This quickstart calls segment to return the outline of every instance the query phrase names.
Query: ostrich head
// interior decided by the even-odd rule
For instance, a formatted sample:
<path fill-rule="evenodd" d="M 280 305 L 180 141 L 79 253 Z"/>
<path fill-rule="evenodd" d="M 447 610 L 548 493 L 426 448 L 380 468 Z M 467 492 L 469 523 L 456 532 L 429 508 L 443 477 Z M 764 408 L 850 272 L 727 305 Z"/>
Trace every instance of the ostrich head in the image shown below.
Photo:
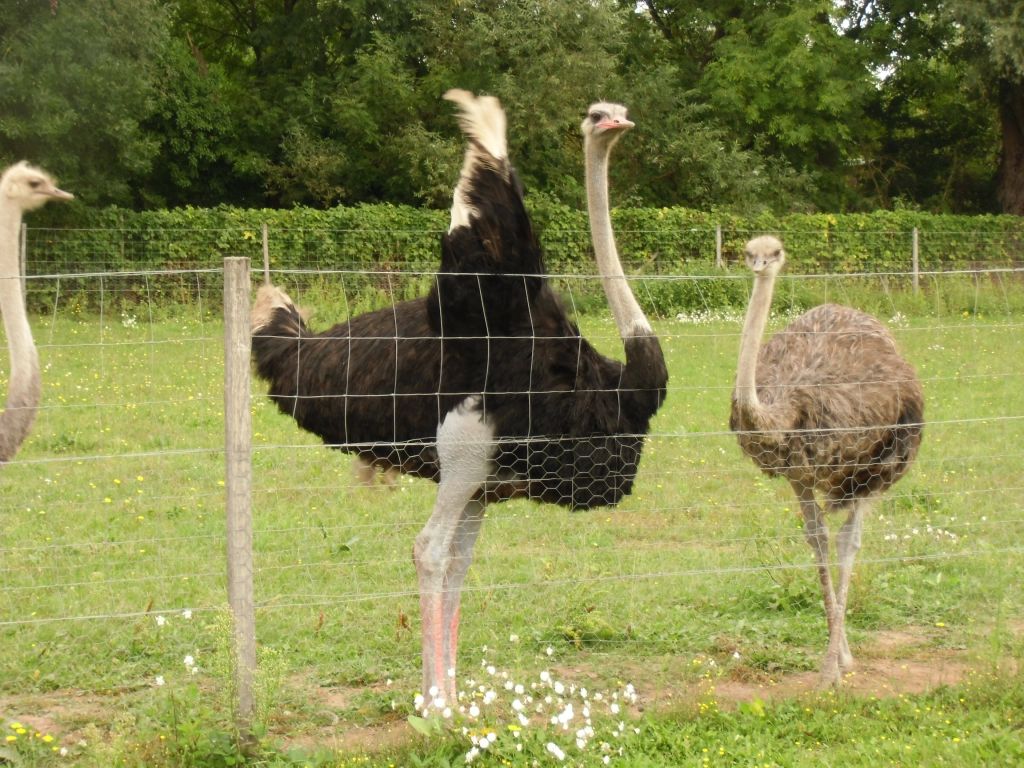
<path fill-rule="evenodd" d="M 581 130 L 587 142 L 598 142 L 605 145 L 609 150 L 623 133 L 635 125 L 627 117 L 627 109 L 622 105 L 604 102 L 599 102 L 591 105 L 581 125 Z"/>
<path fill-rule="evenodd" d="M 22 161 L 10 167 L 0 178 L 0 197 L 12 203 L 24 211 L 35 210 L 51 200 L 66 200 L 73 199 L 73 195 L 56 187 L 54 180 L 45 172 Z"/>
<path fill-rule="evenodd" d="M 771 235 L 764 235 L 750 240 L 745 247 L 745 257 L 746 263 L 756 276 L 764 275 L 775 276 L 781 269 L 785 262 L 785 253 L 781 241 Z"/>

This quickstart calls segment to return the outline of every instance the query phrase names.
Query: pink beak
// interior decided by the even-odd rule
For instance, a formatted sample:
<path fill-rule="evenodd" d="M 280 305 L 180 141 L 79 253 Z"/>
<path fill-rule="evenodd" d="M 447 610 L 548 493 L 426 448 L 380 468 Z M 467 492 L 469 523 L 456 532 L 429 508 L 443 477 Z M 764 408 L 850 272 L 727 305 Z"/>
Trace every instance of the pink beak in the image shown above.
<path fill-rule="evenodd" d="M 602 130 L 622 130 L 634 127 L 635 123 L 627 119 L 621 118 L 608 118 L 598 123 L 597 127 Z"/>

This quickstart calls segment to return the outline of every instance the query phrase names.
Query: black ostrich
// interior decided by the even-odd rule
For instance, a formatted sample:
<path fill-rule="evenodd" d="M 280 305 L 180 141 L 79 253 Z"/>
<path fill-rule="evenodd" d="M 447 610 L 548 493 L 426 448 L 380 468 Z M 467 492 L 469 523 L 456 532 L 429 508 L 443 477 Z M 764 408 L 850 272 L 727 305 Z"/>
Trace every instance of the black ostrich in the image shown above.
<path fill-rule="evenodd" d="M 632 489 L 649 421 L 664 400 L 668 375 L 660 345 L 627 284 L 614 246 L 607 198 L 607 165 L 611 148 L 631 123 L 620 105 L 594 104 L 583 123 L 590 218 L 598 267 L 625 348 L 626 364 L 601 356 L 580 334 L 546 279 L 541 250 L 523 203 L 522 188 L 507 158 L 504 112 L 496 99 L 453 89 L 444 95 L 460 107 L 459 121 L 468 145 L 451 212 L 451 227 L 442 238 L 441 270 L 429 296 L 355 317 L 320 334 L 310 334 L 291 300 L 276 287 L 261 287 L 253 311 L 253 351 L 258 375 L 270 382 L 270 395 L 282 411 L 329 444 L 376 464 L 439 482 L 435 507 L 414 545 L 423 623 L 423 692 L 433 704 L 454 700 L 460 593 L 487 503 L 523 496 L 578 509 L 615 504 Z"/>

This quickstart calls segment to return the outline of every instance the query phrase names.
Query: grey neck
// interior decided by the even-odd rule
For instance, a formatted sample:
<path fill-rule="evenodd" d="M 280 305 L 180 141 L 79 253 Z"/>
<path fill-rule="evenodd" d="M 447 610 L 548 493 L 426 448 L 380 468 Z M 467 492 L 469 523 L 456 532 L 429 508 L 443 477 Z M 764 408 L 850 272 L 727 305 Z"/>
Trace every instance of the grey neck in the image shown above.
<path fill-rule="evenodd" d="M 734 395 L 736 402 L 752 412 L 760 412 L 761 406 L 757 393 L 756 374 L 759 350 L 768 320 L 774 287 L 775 276 L 769 272 L 755 276 L 752 293 L 745 318 L 741 340 Z"/>
<path fill-rule="evenodd" d="M 618 255 L 611 223 L 608 189 L 608 171 L 610 148 L 595 146 L 588 137 L 585 144 L 587 202 L 593 245 L 598 268 L 613 317 L 621 337 L 653 335 L 650 324 L 636 300 L 628 284 Z"/>
<path fill-rule="evenodd" d="M 34 344 L 22 294 L 19 255 L 19 239 L 21 219 L 20 209 L 0 202 L 0 305 L 9 353 L 10 367 L 8 390 L 5 410 L 0 415 L 0 463 L 9 460 L 16 452 L 30 430 L 41 395 L 40 375 L 37 351 Z"/>

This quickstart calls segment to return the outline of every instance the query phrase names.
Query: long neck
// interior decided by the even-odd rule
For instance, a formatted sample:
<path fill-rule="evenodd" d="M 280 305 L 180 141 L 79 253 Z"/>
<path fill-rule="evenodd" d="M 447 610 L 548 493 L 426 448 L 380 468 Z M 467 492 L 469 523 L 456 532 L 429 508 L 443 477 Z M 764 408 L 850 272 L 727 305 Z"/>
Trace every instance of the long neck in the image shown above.
<path fill-rule="evenodd" d="M 622 338 L 653 335 L 651 327 L 628 285 L 617 251 L 611 224 L 608 189 L 609 147 L 597 147 L 588 138 L 585 147 L 588 211 L 593 244 L 598 268 L 613 317 Z"/>
<path fill-rule="evenodd" d="M 734 395 L 735 402 L 755 418 L 764 418 L 763 409 L 757 394 L 756 375 L 759 350 L 768 319 L 772 297 L 775 277 L 768 272 L 755 276 L 753 288 L 745 319 L 741 340 Z"/>
<path fill-rule="evenodd" d="M 10 370 L 6 408 L 0 415 L 0 463 L 12 458 L 30 430 L 41 397 L 41 388 L 38 358 L 28 321 L 21 287 L 18 240 L 21 220 L 20 209 L 0 201 L 0 304 L 10 357 Z"/>

